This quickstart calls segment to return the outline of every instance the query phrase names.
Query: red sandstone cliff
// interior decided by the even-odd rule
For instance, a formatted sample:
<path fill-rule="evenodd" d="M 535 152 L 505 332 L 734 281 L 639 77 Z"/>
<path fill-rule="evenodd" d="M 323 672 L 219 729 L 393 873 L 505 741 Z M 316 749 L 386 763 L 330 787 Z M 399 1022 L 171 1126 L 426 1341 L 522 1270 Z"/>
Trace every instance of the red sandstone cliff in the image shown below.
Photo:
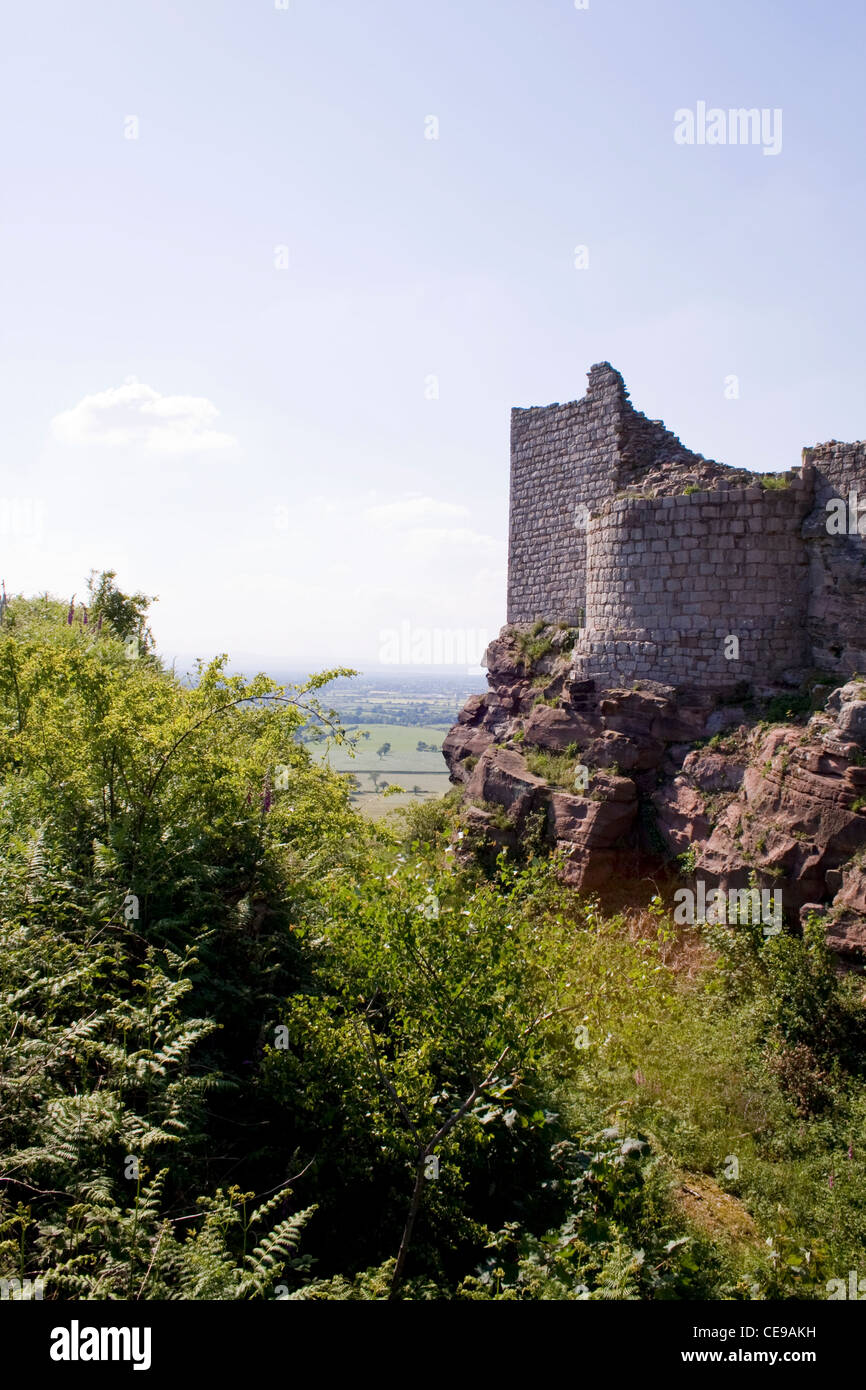
<path fill-rule="evenodd" d="M 533 836 L 564 852 L 564 875 L 576 888 L 604 893 L 627 878 L 687 854 L 695 875 L 716 887 L 781 889 L 786 922 L 792 927 L 813 906 L 824 915 L 829 943 L 848 957 L 866 956 L 866 680 L 853 679 L 831 692 L 816 686 L 812 702 L 823 706 L 791 723 L 783 698 L 772 706 L 720 704 L 710 695 L 687 694 L 651 681 L 636 682 L 631 688 L 598 689 L 593 681 L 575 679 L 571 664 L 574 629 L 535 626 L 505 627 L 486 653 L 489 691 L 468 701 L 445 741 L 444 752 L 453 781 L 463 785 L 470 838 L 499 847 Z"/>

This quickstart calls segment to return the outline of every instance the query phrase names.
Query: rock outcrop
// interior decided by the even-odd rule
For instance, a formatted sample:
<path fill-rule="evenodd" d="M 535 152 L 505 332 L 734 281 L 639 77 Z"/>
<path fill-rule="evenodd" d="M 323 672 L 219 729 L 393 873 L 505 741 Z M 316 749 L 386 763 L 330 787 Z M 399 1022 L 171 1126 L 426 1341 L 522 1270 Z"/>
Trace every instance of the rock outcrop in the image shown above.
<path fill-rule="evenodd" d="M 793 928 L 807 911 L 821 913 L 830 945 L 852 959 L 866 953 L 866 680 L 853 679 L 822 697 L 824 707 L 796 718 L 804 697 L 791 696 L 792 711 L 780 695 L 769 709 L 753 703 L 719 704 L 718 699 L 645 680 L 626 688 L 598 689 L 594 681 L 576 678 L 571 663 L 574 629 L 536 625 L 506 627 L 486 652 L 489 692 L 469 699 L 443 745 L 452 781 L 464 786 L 468 828 L 497 845 L 517 844 L 530 830 L 563 853 L 563 876 L 579 890 L 605 890 L 629 855 L 635 852 L 673 861 L 683 855 L 695 877 L 726 891 L 751 887 L 781 889 L 786 922 Z"/>

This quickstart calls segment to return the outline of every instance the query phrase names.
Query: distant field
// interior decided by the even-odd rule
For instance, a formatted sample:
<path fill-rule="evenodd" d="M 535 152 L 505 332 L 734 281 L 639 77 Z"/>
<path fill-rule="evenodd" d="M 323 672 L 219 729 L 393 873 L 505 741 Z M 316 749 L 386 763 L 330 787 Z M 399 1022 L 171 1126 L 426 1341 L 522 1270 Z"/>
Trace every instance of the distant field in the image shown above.
<path fill-rule="evenodd" d="M 447 768 L 441 753 L 441 745 L 450 725 L 407 726 L 402 724 L 373 724 L 346 729 L 357 741 L 354 752 L 344 746 L 318 749 L 312 744 L 311 752 L 327 761 L 335 771 L 350 774 L 357 780 L 357 790 L 351 799 L 357 808 L 373 818 L 380 818 L 398 807 L 441 796 L 450 786 Z M 386 787 L 399 784 L 405 794 L 383 795 Z M 433 747 L 433 751 L 418 751 L 418 741 Z M 388 752 L 379 757 L 379 751 L 388 743 Z"/>
<path fill-rule="evenodd" d="M 380 727 L 393 721 L 419 728 L 441 725 L 446 728 L 452 725 L 466 698 L 463 693 L 436 694 L 416 694 L 399 691 L 370 690 L 360 694 L 339 692 L 322 696 L 323 703 L 327 704 L 330 699 L 344 721 L 367 727 L 374 725 Z"/>
<path fill-rule="evenodd" d="M 395 670 L 370 676 L 336 679 L 320 691 L 321 704 L 335 709 L 344 725 L 359 725 L 364 728 L 391 726 L 395 724 L 415 727 L 420 735 L 423 729 L 446 729 L 452 726 L 470 694 L 483 692 L 486 687 L 485 677 L 454 674 L 414 674 Z"/>

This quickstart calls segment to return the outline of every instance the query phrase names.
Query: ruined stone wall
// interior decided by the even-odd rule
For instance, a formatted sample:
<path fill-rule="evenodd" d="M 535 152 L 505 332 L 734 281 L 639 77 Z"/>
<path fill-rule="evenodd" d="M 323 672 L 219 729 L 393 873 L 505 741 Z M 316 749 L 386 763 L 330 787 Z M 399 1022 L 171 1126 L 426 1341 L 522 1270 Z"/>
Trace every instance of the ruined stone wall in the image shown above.
<path fill-rule="evenodd" d="M 585 628 L 574 654 L 577 675 L 619 682 L 639 679 L 722 688 L 746 682 L 760 686 L 816 668 L 845 677 L 866 671 L 866 443 L 826 443 L 804 451 L 802 471 L 780 475 L 775 486 L 762 488 L 748 471 L 733 469 L 687 450 L 666 426 L 632 409 L 621 375 L 605 362 L 591 368 L 586 397 L 570 404 L 513 411 L 508 596 L 508 622 L 562 621 Z M 827 531 L 827 500 L 854 492 L 860 504 L 861 533 L 835 535 Z M 726 660 L 723 641 L 731 635 L 740 638 L 739 659 Z"/>
<path fill-rule="evenodd" d="M 586 570 L 586 522 L 625 488 L 639 485 L 648 478 L 665 490 L 692 482 L 706 485 L 735 471 L 686 449 L 674 433 L 632 408 L 621 375 L 606 362 L 591 368 L 587 393 L 579 402 L 511 411 L 511 482 L 507 621 L 528 622 L 540 617 L 576 623 L 585 606 Z"/>
<path fill-rule="evenodd" d="M 815 506 L 824 507 L 827 500 L 832 497 L 847 497 L 851 491 L 857 491 L 862 502 L 866 504 L 866 441 L 844 443 L 836 440 L 803 449 L 803 467 L 812 470 L 814 477 Z M 866 516 L 866 507 L 861 514 Z"/>
<path fill-rule="evenodd" d="M 866 441 L 847 443 L 833 441 L 803 450 L 804 470 L 813 473 L 815 508 L 804 524 L 803 533 L 807 540 L 810 566 L 810 588 L 807 617 L 807 628 L 812 649 L 813 666 L 843 676 L 866 673 Z M 828 500 L 840 497 L 848 505 L 851 493 L 856 494 L 860 518 L 848 522 L 859 529 L 857 535 L 828 533 Z"/>
<path fill-rule="evenodd" d="M 605 363 L 591 368 L 587 395 L 577 402 L 511 411 L 511 479 L 508 590 L 508 622 L 527 622 L 539 617 L 577 623 L 579 610 L 585 606 L 585 513 L 599 508 L 616 493 L 618 474 L 617 429 L 626 403 L 622 377 Z"/>
<path fill-rule="evenodd" d="M 590 523 L 588 540 L 587 627 L 574 652 L 575 675 L 616 684 L 643 678 L 678 685 L 725 688 L 744 681 L 767 686 L 784 671 L 808 668 L 810 656 L 803 618 L 807 601 L 808 561 L 799 529 L 811 503 L 810 488 L 798 480 L 786 489 L 764 491 L 759 487 L 656 498 L 622 498 Z M 725 658 L 725 640 L 737 636 L 740 650 L 737 659 Z"/>
<path fill-rule="evenodd" d="M 707 475 L 707 470 L 725 473 L 726 467 L 686 449 L 676 435 L 665 427 L 663 422 L 649 419 L 646 415 L 630 407 L 623 413 L 618 430 L 619 473 L 621 486 L 639 484 L 651 473 L 661 468 L 674 477 L 683 478 L 694 468 L 696 478 Z"/>

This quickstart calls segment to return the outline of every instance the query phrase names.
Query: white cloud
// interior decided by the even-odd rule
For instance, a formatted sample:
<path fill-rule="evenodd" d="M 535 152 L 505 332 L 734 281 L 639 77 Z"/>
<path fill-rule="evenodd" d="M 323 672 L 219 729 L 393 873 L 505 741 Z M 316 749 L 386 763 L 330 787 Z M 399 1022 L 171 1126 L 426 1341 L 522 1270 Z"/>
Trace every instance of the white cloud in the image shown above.
<path fill-rule="evenodd" d="M 465 506 L 438 500 L 428 496 L 412 496 L 391 503 L 369 506 L 364 513 L 367 520 L 374 524 L 388 526 L 416 526 L 438 521 L 446 522 L 469 517 L 469 510 Z"/>
<path fill-rule="evenodd" d="M 211 427 L 219 411 L 208 399 L 202 397 L 162 395 L 151 387 L 130 376 L 121 386 L 86 396 L 74 407 L 57 415 L 52 422 L 53 435 L 59 442 L 69 445 L 104 445 L 116 447 L 139 445 L 152 452 L 177 454 L 229 447 L 237 442 L 232 436 Z"/>

